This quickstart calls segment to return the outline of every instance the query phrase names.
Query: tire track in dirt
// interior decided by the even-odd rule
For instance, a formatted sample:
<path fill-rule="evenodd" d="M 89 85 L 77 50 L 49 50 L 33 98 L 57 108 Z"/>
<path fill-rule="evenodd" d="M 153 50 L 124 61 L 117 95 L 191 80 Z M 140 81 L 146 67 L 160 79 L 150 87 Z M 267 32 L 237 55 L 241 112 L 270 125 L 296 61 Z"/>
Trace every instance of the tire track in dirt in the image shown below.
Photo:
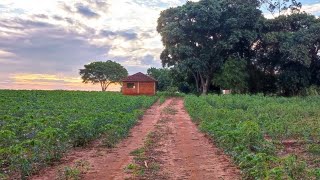
<path fill-rule="evenodd" d="M 163 113 L 160 119 L 167 119 L 166 123 L 158 123 L 157 125 L 163 126 L 162 129 L 169 129 L 162 132 L 167 132 L 158 144 L 156 151 L 160 153 L 154 153 L 160 155 L 160 157 L 156 157 L 157 161 L 161 163 L 161 173 L 169 179 L 189 179 L 194 180 L 211 179 L 209 180 L 222 179 L 229 180 L 241 179 L 240 172 L 233 164 L 229 157 L 227 156 L 219 149 L 202 133 L 198 129 L 196 125 L 192 122 L 190 117 L 184 108 L 184 104 L 183 99 L 179 99 L 177 98 L 172 101 L 169 106 L 169 113 Z"/>
<path fill-rule="evenodd" d="M 88 172 L 83 175 L 83 179 L 98 180 L 121 179 L 125 179 L 124 169 L 127 164 L 131 162 L 133 158 L 129 153 L 134 150 L 143 145 L 144 139 L 150 131 L 153 131 L 155 125 L 160 118 L 161 113 L 163 108 L 167 106 L 171 103 L 172 99 L 167 99 L 161 106 L 157 103 L 149 108 L 145 113 L 141 119 L 136 126 L 131 129 L 129 137 L 120 142 L 115 148 L 111 149 L 101 146 L 101 141 L 97 141 L 92 143 L 89 147 L 74 149 L 63 158 L 60 164 L 42 170 L 39 174 L 32 177 L 29 179 L 38 180 L 51 180 L 56 178 L 57 174 L 57 170 L 62 167 L 74 165 L 73 164 L 78 161 L 85 161 L 90 164 L 90 168 Z"/>

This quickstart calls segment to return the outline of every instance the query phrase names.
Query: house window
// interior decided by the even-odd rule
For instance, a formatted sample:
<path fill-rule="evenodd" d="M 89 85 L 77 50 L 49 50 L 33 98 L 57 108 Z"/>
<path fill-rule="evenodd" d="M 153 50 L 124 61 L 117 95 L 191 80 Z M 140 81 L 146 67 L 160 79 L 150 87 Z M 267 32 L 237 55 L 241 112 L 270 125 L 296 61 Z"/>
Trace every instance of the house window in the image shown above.
<path fill-rule="evenodd" d="M 135 87 L 134 83 L 127 83 L 127 88 L 131 88 L 129 89 L 134 88 L 135 88 Z"/>

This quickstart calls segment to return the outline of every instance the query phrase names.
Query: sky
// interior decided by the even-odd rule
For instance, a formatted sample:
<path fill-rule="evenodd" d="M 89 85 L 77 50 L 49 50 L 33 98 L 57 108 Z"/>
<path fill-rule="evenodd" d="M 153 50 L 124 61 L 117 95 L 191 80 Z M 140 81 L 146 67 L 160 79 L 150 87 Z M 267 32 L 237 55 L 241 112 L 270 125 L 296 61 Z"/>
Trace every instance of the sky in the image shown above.
<path fill-rule="evenodd" d="M 75 90 L 100 90 L 99 85 L 83 84 L 79 75 L 79 71 L 84 65 L 94 61 L 114 60 L 124 66 L 130 74 L 141 72 L 145 73 L 149 67 L 161 67 L 160 54 L 163 49 L 160 35 L 156 32 L 157 20 L 162 10 L 184 4 L 187 0 L 63 0 L 0 0 L 0 89 L 45 89 L 50 90 L 54 89 Z M 302 0 L 304 11 L 320 16 L 320 0 Z M 119 90 L 119 86 L 111 86 L 109 90 Z M 273 17 L 269 13 L 266 17 Z"/>

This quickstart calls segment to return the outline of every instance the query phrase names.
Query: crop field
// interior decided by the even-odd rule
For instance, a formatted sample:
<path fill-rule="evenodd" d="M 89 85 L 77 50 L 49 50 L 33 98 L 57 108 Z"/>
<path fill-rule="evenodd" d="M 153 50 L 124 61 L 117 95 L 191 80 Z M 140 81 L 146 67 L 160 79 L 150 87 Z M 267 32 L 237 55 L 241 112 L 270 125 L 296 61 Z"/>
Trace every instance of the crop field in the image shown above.
<path fill-rule="evenodd" d="M 23 179 L 38 171 L 41 167 L 53 164 L 72 148 L 87 145 L 90 141 L 100 138 L 104 147 L 112 147 L 119 141 L 127 136 L 129 131 L 135 124 L 146 108 L 148 108 L 160 97 L 159 103 L 166 109 L 166 96 L 161 93 L 154 97 L 138 96 L 123 96 L 119 93 L 103 92 L 49 91 L 18 91 L 0 90 L 0 179 L 16 177 Z M 220 147 L 224 152 L 232 157 L 234 162 L 241 168 L 243 179 L 320 179 L 320 97 L 297 97 L 293 98 L 238 95 L 227 95 L 223 96 L 211 95 L 199 97 L 187 94 L 184 98 L 185 107 L 195 123 L 199 124 L 201 130 L 212 138 L 213 143 Z M 180 118 L 173 120 L 178 123 Z"/>
<path fill-rule="evenodd" d="M 204 97 L 186 96 L 185 101 L 185 105 L 187 110 L 194 121 L 199 124 L 200 129 L 211 137 L 214 142 L 228 154 L 233 157 L 234 162 L 239 165 L 245 179 L 320 179 L 320 97 L 302 97 L 298 98 L 270 97 L 242 95 L 228 95 L 222 96 L 210 95 Z"/>
<path fill-rule="evenodd" d="M 86 145 L 90 141 L 102 136 L 105 146 L 112 146 L 121 139 L 127 136 L 129 130 L 137 121 L 138 117 L 142 115 L 144 109 L 148 108 L 155 102 L 157 97 L 151 97 L 141 96 L 137 97 L 131 96 L 123 96 L 118 93 L 57 91 L 18 91 L 0 90 L 0 175 L 0 179 L 4 178 L 8 175 L 17 174 L 23 178 L 38 170 L 41 167 L 47 165 L 60 158 L 69 148 Z"/>

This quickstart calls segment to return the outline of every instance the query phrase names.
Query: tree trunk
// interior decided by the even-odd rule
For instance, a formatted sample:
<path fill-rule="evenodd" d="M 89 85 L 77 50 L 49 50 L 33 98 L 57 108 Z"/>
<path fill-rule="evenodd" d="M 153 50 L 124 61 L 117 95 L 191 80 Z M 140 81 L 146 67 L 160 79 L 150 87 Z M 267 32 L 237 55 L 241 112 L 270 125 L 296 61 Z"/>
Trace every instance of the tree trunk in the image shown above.
<path fill-rule="evenodd" d="M 202 95 L 207 95 L 209 84 L 209 80 L 210 82 L 209 77 L 204 77 L 201 75 L 200 74 L 201 83 L 202 91 Z"/>
<path fill-rule="evenodd" d="M 106 85 L 105 82 L 101 81 L 100 80 L 100 84 L 103 92 L 105 92 L 107 88 L 106 89 Z"/>
<path fill-rule="evenodd" d="M 100 81 L 100 84 L 103 92 L 105 92 L 110 84 L 115 82 L 110 82 Z"/>
<path fill-rule="evenodd" d="M 209 78 L 207 78 L 203 81 L 206 81 L 203 83 L 202 94 L 203 95 L 207 95 L 208 91 L 209 83 Z"/>
<path fill-rule="evenodd" d="M 200 92 L 199 83 L 199 78 L 197 73 L 196 75 L 193 71 L 192 74 L 193 74 L 196 84 L 196 89 L 198 93 Z"/>
<path fill-rule="evenodd" d="M 104 87 L 103 86 L 102 81 L 100 81 L 100 86 L 101 84 L 102 91 L 104 91 Z"/>

